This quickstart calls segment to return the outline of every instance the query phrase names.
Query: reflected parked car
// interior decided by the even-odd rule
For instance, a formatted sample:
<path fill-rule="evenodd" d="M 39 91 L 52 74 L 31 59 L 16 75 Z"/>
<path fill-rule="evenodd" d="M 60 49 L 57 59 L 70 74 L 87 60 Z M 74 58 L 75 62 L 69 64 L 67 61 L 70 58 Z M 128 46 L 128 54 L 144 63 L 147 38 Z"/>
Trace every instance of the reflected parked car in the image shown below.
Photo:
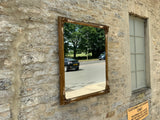
<path fill-rule="evenodd" d="M 105 60 L 106 54 L 105 56 L 105 52 L 104 52 L 100 54 L 99 59 L 100 60 Z"/>
<path fill-rule="evenodd" d="M 64 60 L 64 64 L 65 70 L 66 72 L 70 70 L 79 70 L 79 68 L 80 62 L 79 64 L 78 60 L 70 58 L 65 58 Z"/>

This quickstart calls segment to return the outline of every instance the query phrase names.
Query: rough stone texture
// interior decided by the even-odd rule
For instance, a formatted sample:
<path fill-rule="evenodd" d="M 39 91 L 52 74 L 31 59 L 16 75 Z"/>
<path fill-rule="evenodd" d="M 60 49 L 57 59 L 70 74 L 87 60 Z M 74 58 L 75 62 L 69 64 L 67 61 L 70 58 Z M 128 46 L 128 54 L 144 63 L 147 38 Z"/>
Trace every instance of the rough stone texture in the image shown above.
<path fill-rule="evenodd" d="M 149 100 L 150 114 L 145 120 L 159 120 L 160 118 L 160 71 L 160 43 L 159 39 L 160 29 L 159 19 L 160 19 L 159 7 L 160 2 L 157 0 L 0 0 L 0 120 L 127 120 L 127 109 L 144 101 Z M 66 17 L 80 21 L 90 22 L 100 24 L 109 25 L 109 37 L 108 44 L 109 48 L 108 52 L 109 56 L 108 58 L 109 62 L 109 77 L 110 93 L 103 95 L 83 100 L 78 102 L 63 106 L 59 106 L 59 70 L 58 63 L 59 65 L 58 52 L 58 21 L 57 23 L 58 16 Z M 129 28 L 129 13 L 133 13 L 143 17 L 147 17 L 149 21 L 150 58 L 150 75 L 151 89 L 132 94 L 131 89 L 130 62 Z"/>

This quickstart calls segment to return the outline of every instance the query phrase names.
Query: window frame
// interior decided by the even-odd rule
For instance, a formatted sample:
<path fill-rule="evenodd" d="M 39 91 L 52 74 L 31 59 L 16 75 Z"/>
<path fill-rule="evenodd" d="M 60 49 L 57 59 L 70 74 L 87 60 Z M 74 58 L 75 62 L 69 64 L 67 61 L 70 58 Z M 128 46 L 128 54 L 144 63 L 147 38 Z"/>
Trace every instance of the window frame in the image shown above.
<path fill-rule="evenodd" d="M 144 87 L 140 87 L 138 88 L 139 87 L 133 88 L 131 88 L 132 93 L 136 93 L 135 92 L 143 90 L 147 88 L 150 88 L 150 48 L 149 33 L 150 33 L 149 30 L 149 19 L 146 17 L 142 17 L 138 15 L 131 13 L 129 15 L 129 20 L 131 16 L 132 17 L 144 20 L 144 52 L 145 58 L 144 56 L 145 66 L 145 70 L 144 68 L 145 72 L 145 83 Z M 130 76 L 132 72 L 131 67 L 131 59 L 130 62 Z M 131 42 L 130 36 L 131 37 L 130 33 L 130 29 L 129 30 L 129 41 Z M 131 58 L 131 43 L 130 45 L 130 60 Z M 132 75 L 131 77 L 131 85 L 132 83 Z M 134 36 L 135 38 L 135 34 L 134 32 Z M 136 60 L 135 63 L 136 65 Z M 136 82 L 137 84 L 137 79 Z M 129 27 L 130 28 L 130 24 Z M 135 28 L 135 25 L 134 26 Z"/>

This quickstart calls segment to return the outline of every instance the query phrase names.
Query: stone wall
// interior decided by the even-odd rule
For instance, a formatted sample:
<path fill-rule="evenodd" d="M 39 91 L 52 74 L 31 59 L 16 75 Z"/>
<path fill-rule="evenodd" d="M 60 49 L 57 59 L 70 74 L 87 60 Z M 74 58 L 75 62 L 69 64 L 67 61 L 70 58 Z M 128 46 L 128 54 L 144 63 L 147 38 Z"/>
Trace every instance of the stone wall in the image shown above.
<path fill-rule="evenodd" d="M 146 120 L 160 120 L 160 100 L 159 96 L 160 92 L 160 72 L 159 68 L 160 64 L 160 43 L 159 39 L 160 27 L 159 20 L 160 18 L 159 7 L 160 2 L 157 0 L 0 0 L 0 120 L 127 120 L 127 109 L 132 106 L 136 105 L 148 99 L 149 103 L 150 113 Z M 109 68 L 109 77 L 110 93 L 103 95 L 87 99 L 63 106 L 59 106 L 59 76 L 58 31 L 58 16 L 66 17 L 80 21 L 89 22 L 107 25 L 109 26 L 109 35 L 108 44 L 109 48 L 108 52 Z M 150 89 L 149 89 L 132 94 L 131 89 L 130 56 L 129 32 L 129 13 L 133 13 L 142 17 L 147 17 L 149 26 L 149 35 L 150 47 L 148 48 L 150 52 Z"/>

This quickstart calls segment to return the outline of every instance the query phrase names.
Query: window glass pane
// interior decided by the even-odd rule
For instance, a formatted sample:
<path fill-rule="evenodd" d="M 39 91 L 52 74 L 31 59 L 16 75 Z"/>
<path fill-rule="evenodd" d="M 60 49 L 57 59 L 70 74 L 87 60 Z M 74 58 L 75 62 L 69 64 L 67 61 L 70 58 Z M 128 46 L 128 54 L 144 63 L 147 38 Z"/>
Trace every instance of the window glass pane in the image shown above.
<path fill-rule="evenodd" d="M 143 71 L 139 71 L 141 72 L 137 72 L 137 88 L 141 88 L 146 86 L 145 79 L 145 72 Z"/>
<path fill-rule="evenodd" d="M 135 37 L 136 49 L 136 53 L 144 53 L 145 50 L 143 49 L 145 48 L 144 45 L 144 38 Z"/>
<path fill-rule="evenodd" d="M 130 16 L 129 22 L 130 32 L 130 45 L 131 61 L 131 74 L 132 86 L 132 90 L 135 90 L 146 86 L 145 77 L 145 46 L 144 31 L 144 27 L 145 23 L 144 25 L 145 20 L 141 19 L 136 17 Z"/>
<path fill-rule="evenodd" d="M 135 53 L 135 46 L 134 37 L 130 37 L 130 49 L 131 53 Z"/>
<path fill-rule="evenodd" d="M 139 70 L 144 70 L 145 68 L 145 59 L 144 55 L 136 55 L 136 69 Z"/>
<path fill-rule="evenodd" d="M 130 35 L 134 35 L 134 24 L 133 17 L 130 16 L 129 21 L 129 25 Z"/>
<path fill-rule="evenodd" d="M 135 71 L 135 55 L 131 55 L 131 71 Z"/>
<path fill-rule="evenodd" d="M 135 18 L 135 36 L 145 37 L 144 36 L 144 20 L 137 18 Z"/>
<path fill-rule="evenodd" d="M 131 75 L 132 88 L 132 90 L 135 90 L 136 88 L 136 76 L 135 72 L 132 72 Z"/>

